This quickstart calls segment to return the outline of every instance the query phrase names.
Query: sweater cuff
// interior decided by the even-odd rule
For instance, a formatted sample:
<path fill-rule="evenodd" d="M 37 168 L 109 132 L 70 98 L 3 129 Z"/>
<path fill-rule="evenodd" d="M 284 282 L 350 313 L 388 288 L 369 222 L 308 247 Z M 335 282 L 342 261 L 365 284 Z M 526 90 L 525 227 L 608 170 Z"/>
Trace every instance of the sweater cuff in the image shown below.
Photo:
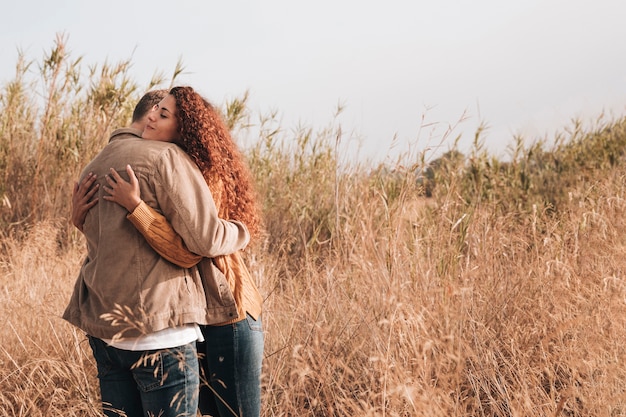
<path fill-rule="evenodd" d="M 127 215 L 127 217 L 140 232 L 147 232 L 153 222 L 156 220 L 149 207 L 142 199 L 138 206 L 132 212 Z"/>

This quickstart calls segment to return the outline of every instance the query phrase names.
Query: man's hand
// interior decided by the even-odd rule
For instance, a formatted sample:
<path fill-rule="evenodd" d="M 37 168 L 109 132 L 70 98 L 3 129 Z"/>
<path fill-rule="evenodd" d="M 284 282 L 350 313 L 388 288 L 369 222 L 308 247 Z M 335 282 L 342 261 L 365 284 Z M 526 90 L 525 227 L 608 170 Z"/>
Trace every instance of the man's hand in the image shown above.
<path fill-rule="evenodd" d="M 94 173 L 90 173 L 79 183 L 75 183 L 73 189 L 72 201 L 71 222 L 76 228 L 82 232 L 87 213 L 90 209 L 98 203 L 98 197 L 93 198 L 99 187 L 99 184 L 94 184 L 97 177 Z"/>
<path fill-rule="evenodd" d="M 125 181 L 112 167 L 110 170 L 110 175 L 106 175 L 106 180 L 109 185 L 104 187 L 104 191 L 109 194 L 102 197 L 106 200 L 114 202 L 126 208 L 126 210 L 132 213 L 136 207 L 140 204 L 141 200 L 140 195 L 140 189 L 137 177 L 131 167 L 127 164 L 126 168 L 130 181 L 130 182 Z"/>

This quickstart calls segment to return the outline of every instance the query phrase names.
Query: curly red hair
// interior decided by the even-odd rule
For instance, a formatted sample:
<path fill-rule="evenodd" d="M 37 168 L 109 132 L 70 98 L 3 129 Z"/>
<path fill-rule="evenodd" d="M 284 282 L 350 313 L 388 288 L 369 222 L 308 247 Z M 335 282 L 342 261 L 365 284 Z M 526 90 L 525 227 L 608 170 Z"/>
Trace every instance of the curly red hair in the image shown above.
<path fill-rule="evenodd" d="M 261 219 L 252 177 L 242 154 L 232 138 L 228 128 L 218 110 L 192 88 L 185 86 L 171 88 L 169 93 L 175 98 L 177 109 L 176 116 L 179 128 L 180 138 L 177 142 L 190 156 L 198 166 L 203 174 L 214 196 L 220 217 L 229 220 L 236 220 L 245 224 L 252 236 L 258 236 L 261 229 Z"/>

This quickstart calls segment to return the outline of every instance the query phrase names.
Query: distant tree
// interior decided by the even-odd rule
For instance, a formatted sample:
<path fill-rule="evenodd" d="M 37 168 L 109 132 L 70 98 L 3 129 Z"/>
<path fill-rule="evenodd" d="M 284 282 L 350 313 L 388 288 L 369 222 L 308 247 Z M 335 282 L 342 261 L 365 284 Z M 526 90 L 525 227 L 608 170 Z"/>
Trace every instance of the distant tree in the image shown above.
<path fill-rule="evenodd" d="M 451 171 L 454 171 L 462 167 L 465 159 L 464 154 L 456 150 L 450 150 L 442 155 L 442 156 L 429 163 L 423 174 L 422 181 L 423 181 L 424 193 L 426 197 L 432 197 L 435 186 L 436 186 L 437 180 L 442 174 L 446 174 Z"/>

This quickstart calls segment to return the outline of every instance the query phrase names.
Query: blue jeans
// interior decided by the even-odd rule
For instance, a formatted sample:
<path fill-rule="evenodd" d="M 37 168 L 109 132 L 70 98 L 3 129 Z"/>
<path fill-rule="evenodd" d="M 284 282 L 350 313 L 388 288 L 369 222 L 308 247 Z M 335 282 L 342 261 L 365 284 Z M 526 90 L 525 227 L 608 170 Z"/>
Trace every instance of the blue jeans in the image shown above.
<path fill-rule="evenodd" d="M 199 381 L 199 371 L 195 343 L 167 349 L 144 351 L 130 351 L 118 349 L 110 346 L 100 339 L 93 337 L 88 338 L 96 361 L 104 414 L 109 417 L 117 417 L 121 416 L 134 417 L 158 416 L 165 417 L 196 416 L 197 412 Z"/>
<path fill-rule="evenodd" d="M 248 315 L 246 319 L 232 324 L 220 326 L 200 326 L 205 339 L 204 343 L 198 343 L 199 360 L 204 378 L 200 388 L 199 409 L 202 414 L 220 417 L 259 417 L 261 406 L 261 376 L 264 342 L 261 318 L 255 321 Z"/>

